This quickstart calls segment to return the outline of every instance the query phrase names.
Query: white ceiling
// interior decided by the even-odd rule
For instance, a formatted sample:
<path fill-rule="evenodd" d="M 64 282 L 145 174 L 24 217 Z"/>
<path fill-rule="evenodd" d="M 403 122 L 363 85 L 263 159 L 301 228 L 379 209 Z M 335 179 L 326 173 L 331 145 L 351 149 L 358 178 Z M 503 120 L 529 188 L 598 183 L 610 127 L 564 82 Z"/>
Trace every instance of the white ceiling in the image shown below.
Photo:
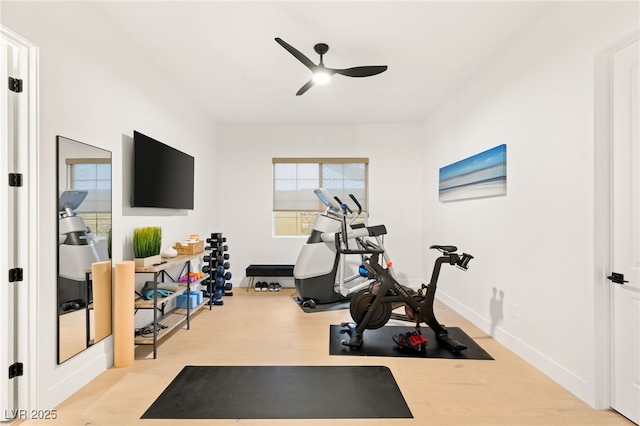
<path fill-rule="evenodd" d="M 402 123 L 423 121 L 429 112 L 553 5 L 549 2 L 500 1 L 496 2 L 421 1 L 279 2 L 213 1 L 179 2 L 120 1 L 100 3 L 100 18 L 110 22 L 144 54 L 170 75 L 219 122 L 288 123 Z M 310 79 L 310 71 L 273 40 L 279 36 L 317 63 L 318 56 L 313 49 L 314 43 L 323 42 L 330 46 L 324 58 L 325 65 L 334 69 L 365 65 L 388 65 L 388 70 L 380 75 L 364 78 L 353 78 L 335 75 L 329 85 L 313 87 L 302 96 L 294 96 L 298 89 Z"/>

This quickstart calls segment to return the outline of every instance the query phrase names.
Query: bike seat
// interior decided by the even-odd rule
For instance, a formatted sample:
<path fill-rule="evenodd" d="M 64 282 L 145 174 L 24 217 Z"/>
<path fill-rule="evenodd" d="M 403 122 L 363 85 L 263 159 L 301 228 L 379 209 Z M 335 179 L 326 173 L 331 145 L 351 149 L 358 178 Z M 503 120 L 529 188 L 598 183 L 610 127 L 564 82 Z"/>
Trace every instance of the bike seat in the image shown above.
<path fill-rule="evenodd" d="M 433 245 L 429 247 L 432 249 L 436 249 L 444 253 L 453 253 L 457 251 L 457 247 L 456 246 L 448 245 Z"/>

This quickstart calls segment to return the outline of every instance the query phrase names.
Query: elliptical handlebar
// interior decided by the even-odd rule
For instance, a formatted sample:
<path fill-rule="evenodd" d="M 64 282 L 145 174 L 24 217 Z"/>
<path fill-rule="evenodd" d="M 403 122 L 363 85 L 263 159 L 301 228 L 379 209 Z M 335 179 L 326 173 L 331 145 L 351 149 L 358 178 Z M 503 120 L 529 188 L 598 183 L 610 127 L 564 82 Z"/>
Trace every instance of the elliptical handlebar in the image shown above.
<path fill-rule="evenodd" d="M 334 200 L 339 204 L 343 211 L 345 215 L 354 213 L 352 209 L 346 203 L 342 202 L 340 198 L 337 196 L 333 196 Z M 360 215 L 362 212 L 362 207 L 361 205 L 355 196 L 351 193 L 349 194 L 348 194 L 352 201 L 354 202 L 358 209 L 356 216 Z"/>
<path fill-rule="evenodd" d="M 362 210 L 362 207 L 354 195 L 350 193 L 349 196 L 356 205 L 358 208 L 358 215 L 361 214 Z"/>
<path fill-rule="evenodd" d="M 350 249 L 345 245 L 346 248 L 342 248 L 341 239 L 341 233 L 335 233 L 335 245 L 337 252 L 343 254 L 347 254 L 376 255 L 384 253 L 383 249 L 375 244 L 367 240 L 361 240 L 359 244 L 365 248 L 361 249 Z"/>
<path fill-rule="evenodd" d="M 351 214 L 353 213 L 352 211 L 347 204 L 342 202 L 337 196 L 334 196 L 334 198 L 340 205 L 343 210 L 344 214 L 346 215 L 347 213 Z"/>

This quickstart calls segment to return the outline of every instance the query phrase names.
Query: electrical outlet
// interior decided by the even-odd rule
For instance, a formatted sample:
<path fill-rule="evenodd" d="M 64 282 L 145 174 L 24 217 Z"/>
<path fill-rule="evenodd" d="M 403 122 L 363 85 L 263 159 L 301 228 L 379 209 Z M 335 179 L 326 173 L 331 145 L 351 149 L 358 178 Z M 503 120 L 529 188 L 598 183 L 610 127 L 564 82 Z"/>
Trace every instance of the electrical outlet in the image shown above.
<path fill-rule="evenodd" d="M 519 305 L 514 303 L 511 303 L 511 314 L 512 318 L 517 319 L 518 319 L 519 315 Z"/>

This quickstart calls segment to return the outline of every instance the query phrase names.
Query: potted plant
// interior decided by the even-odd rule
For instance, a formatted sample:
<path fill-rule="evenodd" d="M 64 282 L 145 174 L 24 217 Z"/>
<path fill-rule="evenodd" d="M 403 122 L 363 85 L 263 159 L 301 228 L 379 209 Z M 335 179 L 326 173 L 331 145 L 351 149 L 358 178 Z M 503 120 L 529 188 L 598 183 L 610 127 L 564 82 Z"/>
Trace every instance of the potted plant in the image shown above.
<path fill-rule="evenodd" d="M 162 235 L 160 227 L 145 227 L 141 228 L 135 228 L 133 232 L 133 248 L 135 265 L 139 267 L 146 267 L 161 262 L 161 255 L 160 257 Z"/>

